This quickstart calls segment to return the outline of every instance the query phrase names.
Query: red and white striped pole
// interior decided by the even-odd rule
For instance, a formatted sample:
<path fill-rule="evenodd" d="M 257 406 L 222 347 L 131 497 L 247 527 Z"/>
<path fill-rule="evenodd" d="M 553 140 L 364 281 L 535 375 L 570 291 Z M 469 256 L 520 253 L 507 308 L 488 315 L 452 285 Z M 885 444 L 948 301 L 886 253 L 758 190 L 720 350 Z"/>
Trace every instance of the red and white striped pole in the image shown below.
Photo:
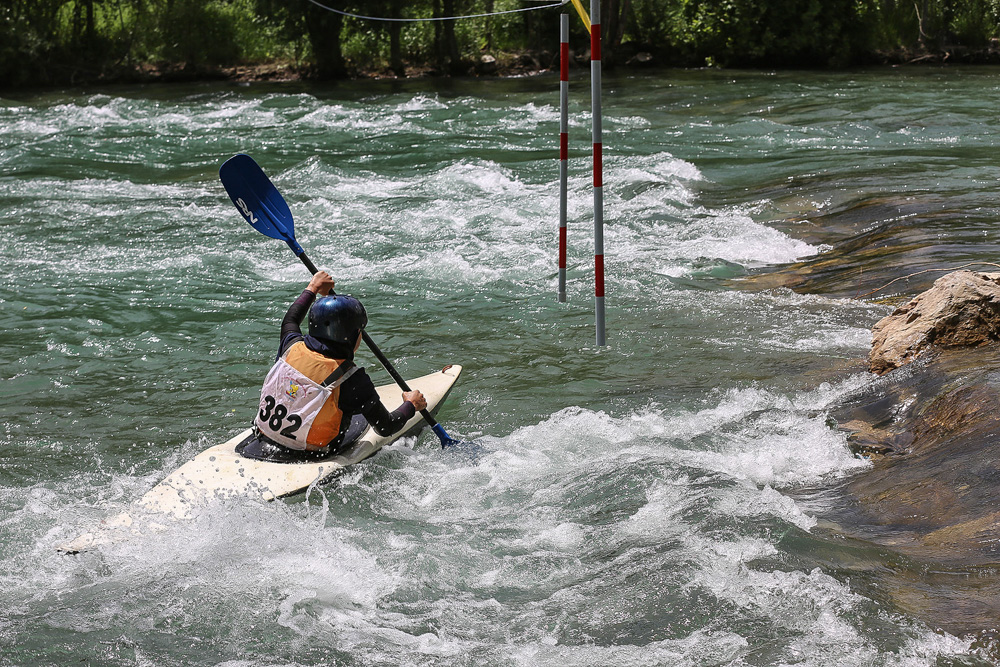
<path fill-rule="evenodd" d="M 591 67 L 593 150 L 594 194 L 595 244 L 595 308 L 596 342 L 598 346 L 605 346 L 605 308 L 603 216 L 603 177 L 601 105 L 601 45 L 600 0 L 591 0 Z"/>
<path fill-rule="evenodd" d="M 569 60 L 569 14 L 562 13 L 560 23 L 560 117 L 559 166 L 560 190 L 558 268 L 558 302 L 566 302 L 567 231 L 567 200 L 568 178 L 568 82 Z"/>

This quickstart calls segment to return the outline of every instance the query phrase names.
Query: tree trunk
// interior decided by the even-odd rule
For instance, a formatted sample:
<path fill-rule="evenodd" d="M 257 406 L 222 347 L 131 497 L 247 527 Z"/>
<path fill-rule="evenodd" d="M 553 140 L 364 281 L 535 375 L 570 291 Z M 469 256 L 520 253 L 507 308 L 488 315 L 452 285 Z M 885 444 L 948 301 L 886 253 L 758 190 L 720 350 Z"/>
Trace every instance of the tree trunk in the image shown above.
<path fill-rule="evenodd" d="M 403 64 L 403 49 L 401 35 L 403 31 L 403 24 L 398 21 L 389 21 L 387 28 L 389 32 L 389 67 L 395 75 L 401 77 L 406 75 L 406 68 Z M 400 5 L 396 2 L 392 2 L 389 7 L 389 17 L 396 19 L 400 18 Z"/>
<path fill-rule="evenodd" d="M 493 22 L 492 18 L 487 18 L 485 24 L 485 50 L 487 53 L 491 53 L 493 49 Z M 494 0 L 486 0 L 485 5 L 485 14 L 492 14 L 494 11 L 495 4 Z"/>
<path fill-rule="evenodd" d="M 626 25 L 626 14 L 629 8 L 629 0 L 602 0 L 601 17 L 602 60 L 610 64 L 614 61 L 614 55 L 621 43 Z"/>
<path fill-rule="evenodd" d="M 918 38 L 917 43 L 920 48 L 926 48 L 929 42 L 934 42 L 938 35 L 936 34 L 935 23 L 931 18 L 930 14 L 931 12 L 928 0 L 922 0 L 920 8 L 914 1 L 914 7 L 917 13 L 918 25 Z M 934 35 L 928 34 L 927 29 L 934 31 Z"/>
<path fill-rule="evenodd" d="M 437 20 L 433 22 L 434 31 L 433 58 L 434 65 L 443 72 L 446 68 L 446 62 L 443 32 L 443 22 Z M 441 4 L 440 0 L 433 0 L 432 7 L 432 17 L 439 18 L 443 16 L 441 8 Z"/>
<path fill-rule="evenodd" d="M 309 39 L 312 47 L 317 76 L 323 79 L 344 78 L 346 74 L 346 67 L 341 48 L 341 31 L 343 20 L 341 15 L 311 5 L 306 11 L 306 22 Z"/>
<path fill-rule="evenodd" d="M 454 20 L 443 21 L 444 50 L 447 58 L 447 69 L 450 74 L 460 74 L 462 65 L 456 37 Z M 449 17 L 455 16 L 456 8 L 456 4 L 455 0 L 443 0 L 443 8 L 444 16 Z"/>
<path fill-rule="evenodd" d="M 627 28 L 628 16 L 630 9 L 631 0 L 621 0 L 621 10 L 619 15 L 618 26 L 613 38 L 613 43 L 616 48 L 620 47 L 623 40 L 624 34 Z"/>
<path fill-rule="evenodd" d="M 405 69 L 402 58 L 401 49 L 401 23 L 397 22 L 390 22 L 389 26 L 390 44 L 390 68 L 396 76 L 401 77 L 405 76 Z M 393 12 L 398 14 L 398 11 Z"/>
<path fill-rule="evenodd" d="M 88 45 L 93 46 L 95 41 L 95 20 L 93 0 L 86 0 L 86 38 Z"/>

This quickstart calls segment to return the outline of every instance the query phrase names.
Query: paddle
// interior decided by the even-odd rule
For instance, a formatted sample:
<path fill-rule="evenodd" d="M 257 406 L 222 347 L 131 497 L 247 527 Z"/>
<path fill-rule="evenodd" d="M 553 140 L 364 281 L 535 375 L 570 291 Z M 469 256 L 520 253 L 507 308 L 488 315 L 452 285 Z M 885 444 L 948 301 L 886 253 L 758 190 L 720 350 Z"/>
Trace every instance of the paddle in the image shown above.
<path fill-rule="evenodd" d="M 285 242 L 313 275 L 318 271 L 294 237 L 294 224 L 291 212 L 286 202 L 273 184 L 250 156 L 243 154 L 238 154 L 226 161 L 220 168 L 220 178 L 231 199 L 246 221 L 260 233 Z M 409 386 L 366 332 L 362 329 L 362 337 L 367 346 L 404 392 L 410 391 Z M 461 443 L 449 436 L 426 408 L 419 412 L 441 441 L 442 448 Z"/>

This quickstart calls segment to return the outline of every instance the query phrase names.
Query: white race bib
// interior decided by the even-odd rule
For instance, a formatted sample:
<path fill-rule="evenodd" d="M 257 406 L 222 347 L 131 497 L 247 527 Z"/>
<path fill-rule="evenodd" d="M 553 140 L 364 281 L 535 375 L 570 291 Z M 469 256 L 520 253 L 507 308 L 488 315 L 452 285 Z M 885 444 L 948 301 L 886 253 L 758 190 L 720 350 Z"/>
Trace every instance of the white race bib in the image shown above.
<path fill-rule="evenodd" d="M 275 442 L 292 449 L 306 450 L 306 438 L 316 418 L 332 394 L 333 386 L 324 387 L 310 379 L 287 363 L 283 356 L 274 365 L 268 374 L 262 387 L 260 403 L 255 423 L 262 433 Z"/>

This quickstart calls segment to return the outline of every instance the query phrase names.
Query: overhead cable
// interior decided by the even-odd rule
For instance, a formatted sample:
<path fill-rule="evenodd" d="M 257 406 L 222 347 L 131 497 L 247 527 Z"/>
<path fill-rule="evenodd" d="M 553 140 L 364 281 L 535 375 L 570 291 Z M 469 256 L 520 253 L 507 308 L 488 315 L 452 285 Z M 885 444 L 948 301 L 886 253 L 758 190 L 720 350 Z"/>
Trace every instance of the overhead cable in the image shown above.
<path fill-rule="evenodd" d="M 564 5 L 571 0 L 562 0 L 558 2 L 539 6 L 470 15 L 443 17 L 417 18 L 400 18 L 367 16 L 348 12 L 330 7 L 316 0 L 308 0 L 313 4 L 325 10 L 347 17 L 365 20 L 392 22 L 410 22 L 441 21 L 480 18 L 545 9 Z"/>

